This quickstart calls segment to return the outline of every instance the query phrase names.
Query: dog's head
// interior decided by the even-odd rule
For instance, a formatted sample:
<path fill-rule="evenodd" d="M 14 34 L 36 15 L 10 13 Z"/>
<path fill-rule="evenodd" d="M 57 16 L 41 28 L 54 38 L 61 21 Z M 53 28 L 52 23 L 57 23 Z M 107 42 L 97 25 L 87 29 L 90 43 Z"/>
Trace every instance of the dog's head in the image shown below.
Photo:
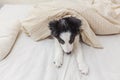
<path fill-rule="evenodd" d="M 53 21 L 52 20 L 49 24 L 49 27 L 51 31 L 51 35 L 57 39 L 60 44 L 62 48 L 65 53 L 70 54 L 73 48 L 73 46 L 75 39 L 76 36 L 79 35 L 80 32 L 81 20 L 78 19 L 74 17 L 65 17 L 67 18 L 63 18 L 59 20 Z"/>

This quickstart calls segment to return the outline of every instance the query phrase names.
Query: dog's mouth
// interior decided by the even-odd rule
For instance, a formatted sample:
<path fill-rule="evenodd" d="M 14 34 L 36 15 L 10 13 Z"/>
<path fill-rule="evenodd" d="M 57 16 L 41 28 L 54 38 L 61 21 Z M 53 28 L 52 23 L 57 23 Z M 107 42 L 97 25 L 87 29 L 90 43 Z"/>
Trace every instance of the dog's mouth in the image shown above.
<path fill-rule="evenodd" d="M 63 52 L 64 53 L 68 55 L 69 55 L 73 52 L 72 51 L 68 51 L 63 49 L 65 48 L 61 47 Z"/>

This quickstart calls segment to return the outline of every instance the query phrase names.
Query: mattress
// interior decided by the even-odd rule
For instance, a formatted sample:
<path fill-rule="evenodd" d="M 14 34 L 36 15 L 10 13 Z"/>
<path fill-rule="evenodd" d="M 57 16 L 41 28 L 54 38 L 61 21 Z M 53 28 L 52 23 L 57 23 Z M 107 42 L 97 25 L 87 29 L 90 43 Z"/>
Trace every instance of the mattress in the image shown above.
<path fill-rule="evenodd" d="M 47 39 L 37 42 L 33 41 L 32 39 L 22 32 L 21 32 L 17 39 L 15 44 L 12 50 L 6 58 L 0 62 L 0 80 L 120 80 L 120 56 L 120 45 L 119 47 L 120 41 L 120 35 L 102 36 L 98 36 L 99 40 L 100 38 L 101 43 L 104 47 L 104 49 L 96 49 L 86 45 L 82 43 L 82 46 L 84 54 L 85 60 L 89 67 L 89 72 L 88 76 L 84 76 L 80 74 L 75 58 L 74 54 L 68 55 L 65 54 L 64 58 L 64 62 L 62 67 L 57 69 L 53 63 L 54 51 L 54 40 L 52 39 Z"/>

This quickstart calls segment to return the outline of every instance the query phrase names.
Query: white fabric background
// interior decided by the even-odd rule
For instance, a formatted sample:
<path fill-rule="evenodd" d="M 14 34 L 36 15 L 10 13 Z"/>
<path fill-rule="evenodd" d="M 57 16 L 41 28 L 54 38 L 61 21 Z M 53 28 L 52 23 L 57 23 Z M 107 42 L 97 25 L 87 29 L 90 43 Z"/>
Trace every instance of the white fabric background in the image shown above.
<path fill-rule="evenodd" d="M 3 80 L 80 80 L 81 76 L 79 73 L 74 55 L 65 55 L 64 59 L 64 63 L 62 67 L 63 68 L 58 69 L 53 65 L 52 60 L 53 62 L 54 46 L 54 40 L 52 39 L 47 39 L 39 42 L 35 42 L 33 41 L 28 37 L 24 34 L 22 33 L 19 37 L 12 51 L 8 57 L 1 62 L 0 63 L 0 79 Z M 92 48 L 86 45 L 82 44 L 84 51 L 84 56 L 87 64 L 88 64 L 90 71 L 89 76 L 88 74 L 87 80 L 120 80 L 120 58 L 120 46 L 119 48 L 120 40 L 120 35 L 116 35 L 112 36 L 101 36 L 99 37 L 101 41 L 105 48 L 103 49 L 98 49 Z M 82 79 L 84 78 L 83 76 Z"/>
<path fill-rule="evenodd" d="M 18 34 L 20 30 L 21 25 L 19 20 L 17 19 L 21 19 L 25 17 L 25 14 L 26 16 L 28 11 L 29 13 L 30 6 L 26 5 L 21 5 L 23 6 L 17 5 L 13 5 L 15 6 L 10 5 L 6 5 L 2 7 L 0 11 L 0 61 L 4 59 L 8 54 L 11 50 L 14 44 Z"/>

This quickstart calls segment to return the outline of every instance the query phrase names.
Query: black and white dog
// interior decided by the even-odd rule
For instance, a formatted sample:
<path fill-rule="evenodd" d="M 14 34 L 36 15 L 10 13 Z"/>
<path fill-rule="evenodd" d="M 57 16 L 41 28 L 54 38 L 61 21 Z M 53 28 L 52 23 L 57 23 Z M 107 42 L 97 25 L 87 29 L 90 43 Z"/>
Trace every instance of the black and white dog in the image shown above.
<path fill-rule="evenodd" d="M 49 27 L 51 31 L 51 34 L 55 40 L 55 54 L 54 63 L 57 67 L 61 67 L 63 63 L 63 55 L 64 53 L 69 54 L 73 53 L 72 52 L 76 55 L 76 59 L 78 63 L 79 71 L 80 69 L 81 73 L 86 75 L 87 73 L 88 75 L 88 67 L 85 63 L 83 57 L 82 50 L 81 52 L 80 36 L 80 30 L 81 32 L 80 28 L 82 24 L 81 25 L 81 20 L 74 17 L 67 17 L 57 20 L 52 21 L 49 23 Z"/>

